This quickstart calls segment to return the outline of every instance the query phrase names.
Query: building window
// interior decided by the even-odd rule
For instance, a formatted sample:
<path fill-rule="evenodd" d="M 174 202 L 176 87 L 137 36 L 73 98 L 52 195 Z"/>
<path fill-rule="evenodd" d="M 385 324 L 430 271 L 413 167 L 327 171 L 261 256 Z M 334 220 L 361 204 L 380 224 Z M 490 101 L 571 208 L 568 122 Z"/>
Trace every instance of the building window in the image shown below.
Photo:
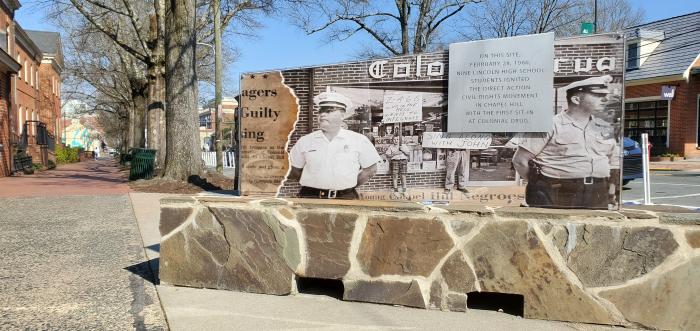
<path fill-rule="evenodd" d="M 22 107 L 19 107 L 18 114 L 18 130 L 20 135 L 22 134 L 23 126 L 23 112 Z"/>
<path fill-rule="evenodd" d="M 9 48 L 9 27 L 4 30 L 5 31 L 0 31 L 0 49 L 4 50 L 5 52 L 9 54 L 10 53 Z"/>
<path fill-rule="evenodd" d="M 633 102 L 625 103 L 625 126 L 624 131 L 625 135 L 640 143 L 641 133 L 647 133 L 649 137 L 649 142 L 653 145 L 651 151 L 651 155 L 659 155 L 667 152 L 668 148 L 668 110 L 669 105 L 667 100 L 659 100 L 655 101 Z"/>
<path fill-rule="evenodd" d="M 697 148 L 698 147 L 700 147 L 700 94 L 698 94 L 697 99 L 697 105 L 696 103 L 697 109 L 696 129 L 697 132 L 696 141 Z"/>
<path fill-rule="evenodd" d="M 29 82 L 29 66 L 27 65 L 27 61 L 25 58 L 24 63 L 24 73 L 25 81 Z"/>
<path fill-rule="evenodd" d="M 17 57 L 17 61 L 20 65 L 22 64 L 20 55 L 18 52 Z M 18 72 L 18 75 L 19 79 L 22 79 L 23 75 L 22 77 L 22 70 L 21 68 Z"/>
<path fill-rule="evenodd" d="M 627 70 L 636 69 L 638 69 L 640 61 L 640 45 L 637 41 L 637 43 L 631 43 L 627 45 Z"/>
<path fill-rule="evenodd" d="M 29 81 L 31 86 L 33 87 L 34 85 L 34 68 L 33 64 L 31 64 L 29 70 L 30 68 L 29 75 Z"/>

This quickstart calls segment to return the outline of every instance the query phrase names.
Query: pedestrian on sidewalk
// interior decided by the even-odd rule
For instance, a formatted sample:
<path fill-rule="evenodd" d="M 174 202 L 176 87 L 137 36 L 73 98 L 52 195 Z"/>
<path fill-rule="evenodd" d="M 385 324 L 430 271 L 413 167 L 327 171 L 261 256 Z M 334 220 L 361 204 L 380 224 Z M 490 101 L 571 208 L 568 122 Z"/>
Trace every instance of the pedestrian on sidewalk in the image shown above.
<path fill-rule="evenodd" d="M 100 150 L 99 146 L 96 146 L 94 149 L 93 153 L 93 157 L 95 160 L 100 157 Z"/>

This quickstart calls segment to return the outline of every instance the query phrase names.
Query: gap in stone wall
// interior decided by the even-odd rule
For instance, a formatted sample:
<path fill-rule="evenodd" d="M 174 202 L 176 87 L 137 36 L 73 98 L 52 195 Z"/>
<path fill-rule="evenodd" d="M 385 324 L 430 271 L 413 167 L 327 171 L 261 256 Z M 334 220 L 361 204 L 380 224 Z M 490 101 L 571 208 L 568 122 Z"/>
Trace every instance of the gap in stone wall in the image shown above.
<path fill-rule="evenodd" d="M 327 296 L 341 300 L 343 299 L 344 290 L 344 286 L 341 280 L 315 278 L 299 277 L 297 280 L 297 289 L 300 294 L 306 294 Z"/>
<path fill-rule="evenodd" d="M 467 294 L 467 309 L 473 309 L 499 311 L 513 315 L 523 317 L 524 311 L 524 297 L 521 295 L 504 293 L 482 292 L 471 292 Z"/>

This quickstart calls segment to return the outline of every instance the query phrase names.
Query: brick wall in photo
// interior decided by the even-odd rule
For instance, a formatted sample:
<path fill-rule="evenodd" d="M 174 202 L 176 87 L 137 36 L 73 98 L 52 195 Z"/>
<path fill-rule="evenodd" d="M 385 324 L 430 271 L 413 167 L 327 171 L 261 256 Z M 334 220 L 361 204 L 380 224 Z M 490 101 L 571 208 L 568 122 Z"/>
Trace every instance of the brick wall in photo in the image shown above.
<path fill-rule="evenodd" d="M 418 78 L 416 69 L 418 60 L 417 54 L 384 59 L 388 62 L 384 65 L 385 78 L 372 78 L 369 73 L 369 66 L 374 61 L 366 61 L 336 64 L 323 66 L 282 71 L 286 85 L 293 89 L 298 99 L 300 109 L 299 117 L 287 148 L 288 152 L 300 137 L 318 128 L 316 118 L 318 109 L 313 104 L 313 97 L 326 90 L 326 85 L 336 86 L 370 84 L 385 82 L 418 81 L 438 81 L 447 88 L 448 71 L 448 51 L 420 54 L 421 65 Z M 578 41 L 556 41 L 555 46 L 555 58 L 567 60 L 559 62 L 559 70 L 555 74 L 558 84 L 564 85 L 583 78 L 608 74 L 617 75 L 620 82 L 624 62 L 624 47 L 619 43 L 611 43 L 609 39 L 593 37 L 582 43 Z M 445 170 L 428 173 L 407 173 L 408 187 L 435 188 L 444 188 Z M 361 191 L 383 191 L 392 189 L 392 179 L 390 174 L 374 176 L 369 182 L 358 189 Z M 292 197 L 299 191 L 299 184 L 295 181 L 285 181 L 279 191 L 279 197 Z M 428 64 L 439 61 L 444 65 L 442 76 L 427 76 Z M 409 65 L 409 77 L 393 78 L 393 66 L 398 65 Z M 614 63 L 605 60 L 602 65 L 611 66 L 612 70 L 599 71 L 596 60 L 602 57 L 614 58 Z M 576 71 L 576 60 L 580 60 L 579 68 L 587 69 L 589 65 L 588 58 L 593 58 L 588 71 Z"/>

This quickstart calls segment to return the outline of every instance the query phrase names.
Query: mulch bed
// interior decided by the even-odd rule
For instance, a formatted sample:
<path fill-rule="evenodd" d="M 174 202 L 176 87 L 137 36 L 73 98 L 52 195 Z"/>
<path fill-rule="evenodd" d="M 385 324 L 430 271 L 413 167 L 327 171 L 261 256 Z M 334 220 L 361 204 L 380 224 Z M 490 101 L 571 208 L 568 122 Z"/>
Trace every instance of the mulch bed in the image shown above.
<path fill-rule="evenodd" d="M 178 181 L 167 179 L 157 176 L 150 180 L 139 180 L 128 182 L 131 189 L 138 192 L 158 193 L 191 194 L 208 191 L 233 190 L 234 183 L 234 179 L 215 172 L 211 172 L 207 171 L 203 176 L 193 176 L 186 182 Z"/>

